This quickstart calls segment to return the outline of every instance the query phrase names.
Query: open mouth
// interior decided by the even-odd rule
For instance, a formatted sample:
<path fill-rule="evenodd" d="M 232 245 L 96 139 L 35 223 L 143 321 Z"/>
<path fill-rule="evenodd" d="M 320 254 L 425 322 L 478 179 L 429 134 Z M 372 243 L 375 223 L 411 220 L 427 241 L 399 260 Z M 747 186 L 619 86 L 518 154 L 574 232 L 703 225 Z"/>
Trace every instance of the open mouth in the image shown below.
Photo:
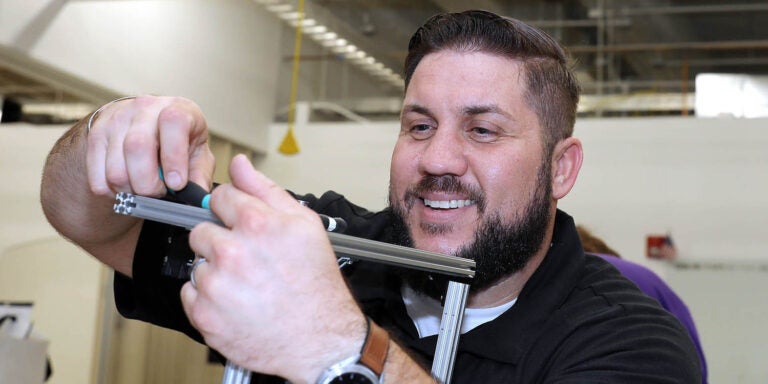
<path fill-rule="evenodd" d="M 476 204 L 476 201 L 472 200 L 430 200 L 425 198 L 423 201 L 426 206 L 435 209 L 455 209 Z"/>

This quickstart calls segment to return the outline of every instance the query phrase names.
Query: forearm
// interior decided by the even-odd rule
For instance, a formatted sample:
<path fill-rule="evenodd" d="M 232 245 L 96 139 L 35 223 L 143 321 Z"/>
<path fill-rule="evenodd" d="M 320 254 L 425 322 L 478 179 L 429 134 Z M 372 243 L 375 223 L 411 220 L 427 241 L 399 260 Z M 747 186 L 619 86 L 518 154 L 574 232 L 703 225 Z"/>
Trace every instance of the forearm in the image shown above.
<path fill-rule="evenodd" d="M 46 161 L 41 182 L 41 204 L 47 219 L 60 234 L 74 242 L 103 262 L 124 274 L 130 276 L 133 251 L 141 224 L 140 220 L 116 214 L 112 210 L 113 198 L 107 194 L 95 195 L 89 186 L 86 163 L 87 143 L 85 128 L 86 120 L 77 123 L 58 140 L 49 154 Z"/>

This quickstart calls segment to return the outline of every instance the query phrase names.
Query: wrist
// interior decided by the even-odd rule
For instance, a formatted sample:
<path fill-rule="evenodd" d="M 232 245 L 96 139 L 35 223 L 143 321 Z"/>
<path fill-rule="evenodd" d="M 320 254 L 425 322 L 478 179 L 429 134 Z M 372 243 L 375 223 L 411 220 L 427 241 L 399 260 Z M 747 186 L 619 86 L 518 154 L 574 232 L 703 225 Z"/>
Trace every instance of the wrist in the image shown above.
<path fill-rule="evenodd" d="M 386 331 L 381 328 L 368 318 L 366 318 L 366 325 L 367 333 L 361 349 L 357 354 L 352 355 L 329 366 L 319 375 L 315 382 L 318 384 L 330 384 L 353 383 L 375 384 L 383 382 L 383 375 L 384 367 L 389 348 L 390 339 Z"/>
<path fill-rule="evenodd" d="M 361 350 L 367 336 L 367 318 L 360 313 L 346 324 L 317 336 L 323 340 L 319 342 L 314 354 L 308 354 L 307 359 L 303 365 L 306 369 L 301 372 L 302 376 L 290 382 L 314 384 L 324 371 L 329 367 L 338 362 L 353 356 L 359 356 Z M 298 369 L 295 373 L 299 373 Z"/>

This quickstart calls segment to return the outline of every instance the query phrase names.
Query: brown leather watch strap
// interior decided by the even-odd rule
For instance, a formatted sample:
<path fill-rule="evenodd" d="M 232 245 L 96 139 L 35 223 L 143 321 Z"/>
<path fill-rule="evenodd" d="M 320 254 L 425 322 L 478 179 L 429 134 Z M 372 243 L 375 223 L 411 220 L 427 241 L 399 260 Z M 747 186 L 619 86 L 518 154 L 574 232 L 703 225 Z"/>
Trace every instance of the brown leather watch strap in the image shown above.
<path fill-rule="evenodd" d="M 382 374 L 388 351 L 389 345 L 389 336 L 387 332 L 376 324 L 369 318 L 366 318 L 368 325 L 368 333 L 361 352 L 360 362 L 368 367 L 379 376 Z"/>

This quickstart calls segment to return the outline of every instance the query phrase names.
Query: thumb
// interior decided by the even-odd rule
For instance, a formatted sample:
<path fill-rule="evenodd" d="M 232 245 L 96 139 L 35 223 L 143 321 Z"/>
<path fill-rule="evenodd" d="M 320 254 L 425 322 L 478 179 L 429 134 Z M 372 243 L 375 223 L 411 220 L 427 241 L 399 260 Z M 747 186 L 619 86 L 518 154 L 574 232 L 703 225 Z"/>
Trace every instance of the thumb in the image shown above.
<path fill-rule="evenodd" d="M 294 210 L 300 206 L 296 200 L 280 186 L 260 172 L 256 170 L 247 158 L 243 155 L 237 155 L 233 159 L 230 165 L 230 176 L 232 180 L 232 184 L 238 189 L 260 199 L 274 208 L 280 210 Z"/>

